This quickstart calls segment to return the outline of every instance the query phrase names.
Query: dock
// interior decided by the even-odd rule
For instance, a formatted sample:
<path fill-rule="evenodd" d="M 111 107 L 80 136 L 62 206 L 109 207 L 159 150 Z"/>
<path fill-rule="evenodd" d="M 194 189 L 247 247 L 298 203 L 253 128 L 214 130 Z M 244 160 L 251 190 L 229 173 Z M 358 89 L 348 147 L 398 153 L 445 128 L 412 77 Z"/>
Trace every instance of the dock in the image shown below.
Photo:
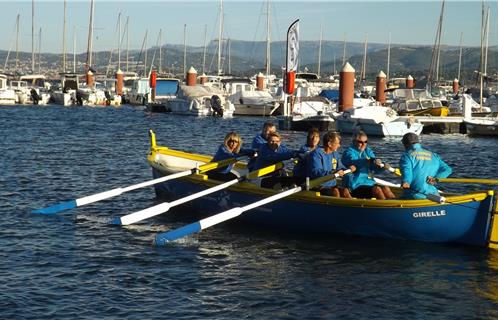
<path fill-rule="evenodd" d="M 422 133 L 434 133 L 447 134 L 458 133 L 463 134 L 467 133 L 465 122 L 463 121 L 463 117 L 458 116 L 454 116 L 446 117 L 426 115 L 427 116 L 401 116 L 398 118 L 408 121 L 417 121 L 423 124 L 424 126 Z"/>

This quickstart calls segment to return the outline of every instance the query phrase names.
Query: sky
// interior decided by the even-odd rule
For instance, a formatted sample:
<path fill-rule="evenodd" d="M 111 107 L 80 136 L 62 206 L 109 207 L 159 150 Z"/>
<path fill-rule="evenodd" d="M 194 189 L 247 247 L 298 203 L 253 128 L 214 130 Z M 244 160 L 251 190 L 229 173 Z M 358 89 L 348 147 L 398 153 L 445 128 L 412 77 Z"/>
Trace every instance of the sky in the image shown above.
<path fill-rule="evenodd" d="M 319 40 L 321 31 L 323 40 L 355 42 L 388 43 L 389 35 L 393 44 L 433 45 L 441 9 L 441 1 L 374 1 L 370 0 L 354 1 L 272 0 L 270 4 L 271 41 L 285 41 L 287 28 L 295 19 L 300 19 L 300 40 Z M 93 50 L 98 51 L 116 49 L 118 45 L 118 17 L 121 12 L 123 33 L 126 19 L 129 18 L 129 50 L 141 48 L 147 30 L 149 47 L 158 43 L 158 33 L 162 30 L 162 44 L 183 44 L 185 38 L 187 45 L 203 47 L 206 37 L 208 42 L 219 37 L 220 0 L 175 1 L 169 0 L 158 1 L 95 0 Z M 16 51 L 16 16 L 20 14 L 19 46 L 21 51 L 32 52 L 32 6 L 34 2 L 35 51 L 38 51 L 38 41 L 41 27 L 41 52 L 62 53 L 64 0 L 22 0 L 12 1 L 0 0 L 1 13 L 0 28 L 3 32 L 0 38 L 0 49 Z M 223 0 L 223 37 L 235 40 L 266 41 L 267 25 L 267 1 L 259 0 L 246 1 Z M 458 0 L 446 0 L 443 24 L 442 44 L 459 46 L 462 33 L 463 46 L 480 46 L 481 0 L 462 1 Z M 73 53 L 73 40 L 76 39 L 76 52 L 86 52 L 91 0 L 67 0 L 66 27 L 67 53 Z M 498 1 L 486 1 L 485 5 L 490 8 L 489 45 L 498 45 Z M 126 49 L 126 36 L 122 44 L 122 49 Z"/>

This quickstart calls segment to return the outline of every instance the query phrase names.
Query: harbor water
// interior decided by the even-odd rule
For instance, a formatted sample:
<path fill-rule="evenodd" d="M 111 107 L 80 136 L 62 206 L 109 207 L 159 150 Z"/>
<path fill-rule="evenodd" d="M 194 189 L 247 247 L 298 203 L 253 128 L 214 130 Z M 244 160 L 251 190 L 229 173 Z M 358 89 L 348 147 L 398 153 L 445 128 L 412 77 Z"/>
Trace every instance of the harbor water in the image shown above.
<path fill-rule="evenodd" d="M 162 247 L 151 245 L 155 234 L 195 221 L 196 213 L 183 206 L 136 225 L 124 227 L 106 224 L 110 219 L 158 204 L 152 187 L 132 191 L 117 197 L 53 215 L 35 215 L 31 210 L 118 187 L 124 187 L 151 179 L 153 174 L 145 160 L 149 145 L 148 130 L 154 129 L 158 144 L 181 150 L 213 155 L 228 131 L 237 130 L 248 146 L 265 121 L 277 119 L 252 117 L 204 118 L 147 113 L 141 108 L 126 106 L 118 107 L 0 106 L 0 153 L 1 157 L 0 190 L 0 319 L 348 319 L 498 319 L 498 251 L 475 247 L 353 237 L 301 235 L 230 222 L 215 226 L 185 240 Z M 453 177 L 498 178 L 498 143 L 496 139 L 474 138 L 458 134 L 444 135 L 421 135 L 422 145 L 438 153 L 453 169 Z M 403 149 L 399 138 L 368 138 L 378 157 L 396 166 Z M 297 147 L 305 142 L 305 132 L 283 132 L 283 139 L 288 146 Z M 456 185 L 440 186 L 460 193 L 480 187 Z M 350 143 L 350 136 L 343 136 L 342 149 Z M 397 182 L 394 176 L 381 176 L 386 180 Z"/>

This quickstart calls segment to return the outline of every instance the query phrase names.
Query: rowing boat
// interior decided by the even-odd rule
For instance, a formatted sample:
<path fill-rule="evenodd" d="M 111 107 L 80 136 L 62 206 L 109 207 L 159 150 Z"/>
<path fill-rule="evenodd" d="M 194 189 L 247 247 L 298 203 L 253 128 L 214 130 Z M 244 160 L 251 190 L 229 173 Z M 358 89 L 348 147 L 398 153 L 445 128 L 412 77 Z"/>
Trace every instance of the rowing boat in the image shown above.
<path fill-rule="evenodd" d="M 498 213 L 495 208 L 495 193 L 491 190 L 470 192 L 462 195 L 446 195 L 446 203 L 436 203 L 427 199 L 419 200 L 405 200 L 347 199 L 330 197 L 311 190 L 304 190 L 279 200 L 250 210 L 236 218 L 239 223 L 250 223 L 302 233 L 341 234 L 442 243 L 457 243 L 480 246 L 498 247 Z M 255 202 L 282 192 L 278 190 L 262 188 L 254 181 L 242 181 L 214 194 L 196 199 L 190 203 L 193 210 L 203 216 Z M 179 151 L 156 145 L 155 133 L 151 132 L 151 147 L 147 159 L 155 178 L 157 178 L 204 164 L 211 160 L 210 156 Z M 223 183 L 209 178 L 203 174 L 194 174 L 175 180 L 155 185 L 157 197 L 183 197 Z M 248 172 L 245 163 L 237 163 L 232 172 L 242 176 Z"/>

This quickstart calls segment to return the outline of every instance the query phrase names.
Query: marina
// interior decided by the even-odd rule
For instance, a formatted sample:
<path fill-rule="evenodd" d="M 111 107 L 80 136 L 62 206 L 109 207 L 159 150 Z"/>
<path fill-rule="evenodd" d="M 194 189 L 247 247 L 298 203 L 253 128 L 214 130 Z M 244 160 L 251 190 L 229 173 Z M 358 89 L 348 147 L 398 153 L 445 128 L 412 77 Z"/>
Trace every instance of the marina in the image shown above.
<path fill-rule="evenodd" d="M 472 319 L 498 319 L 498 71 L 494 11 L 498 3 L 446 1 L 430 2 L 225 1 L 115 2 L 97 0 L 41 2 L 34 0 L 2 3 L 4 37 L 0 41 L 0 122 L 2 166 L 0 177 L 0 236 L 1 250 L 0 319 Z"/>

